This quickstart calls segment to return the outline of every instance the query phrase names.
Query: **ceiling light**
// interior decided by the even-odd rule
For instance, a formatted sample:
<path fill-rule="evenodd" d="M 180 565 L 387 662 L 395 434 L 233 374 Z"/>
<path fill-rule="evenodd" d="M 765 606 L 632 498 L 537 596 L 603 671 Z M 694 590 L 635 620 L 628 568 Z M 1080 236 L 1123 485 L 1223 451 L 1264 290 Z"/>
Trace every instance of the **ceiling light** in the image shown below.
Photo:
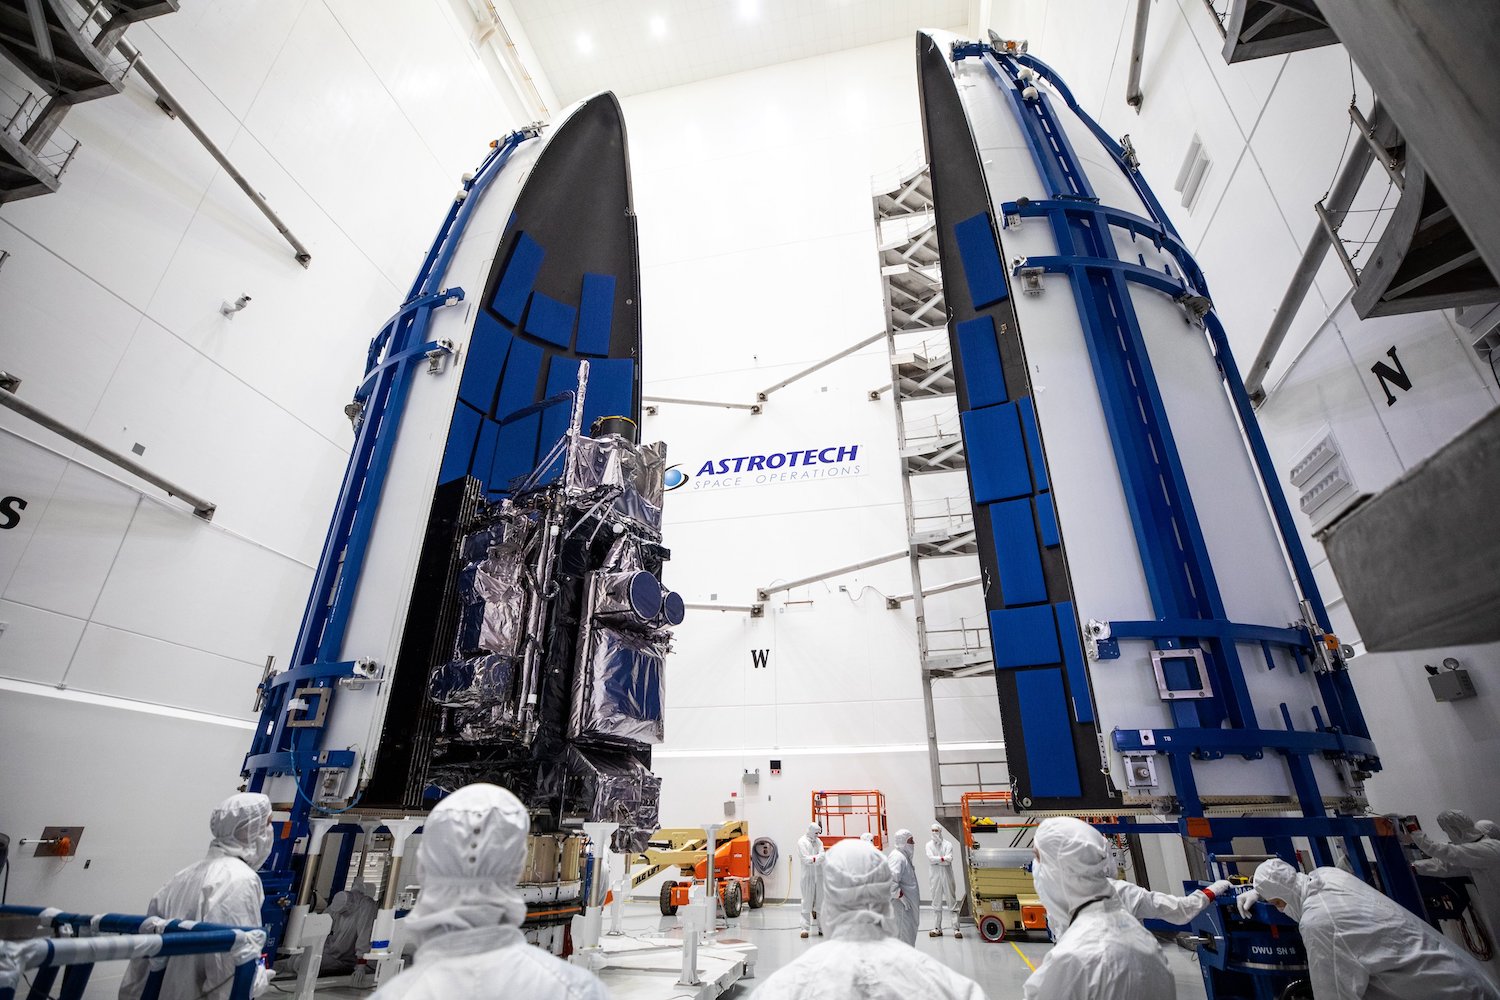
<path fill-rule="evenodd" d="M 662 38 L 666 36 L 667 32 L 667 25 L 665 19 L 658 15 L 650 18 L 649 25 L 650 31 L 653 37 Z"/>
<path fill-rule="evenodd" d="M 740 17 L 744 19 L 754 19 L 758 17 L 760 13 L 760 4 L 759 0 L 738 0 L 738 9 Z"/>
<path fill-rule="evenodd" d="M 592 53 L 594 48 L 594 44 L 591 37 L 586 34 L 581 34 L 577 36 L 576 43 L 578 50 L 581 54 L 588 55 Z"/>

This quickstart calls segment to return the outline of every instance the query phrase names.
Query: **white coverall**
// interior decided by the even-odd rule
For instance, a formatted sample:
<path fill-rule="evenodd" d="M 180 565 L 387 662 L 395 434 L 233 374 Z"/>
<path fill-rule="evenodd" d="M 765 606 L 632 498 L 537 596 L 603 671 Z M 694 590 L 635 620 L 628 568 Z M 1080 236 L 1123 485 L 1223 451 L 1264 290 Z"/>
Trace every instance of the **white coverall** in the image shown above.
<path fill-rule="evenodd" d="M 1253 878 L 1254 890 L 1241 895 L 1238 902 L 1244 913 L 1257 898 L 1272 903 L 1297 922 L 1307 952 L 1312 988 L 1318 1000 L 1417 1000 L 1500 1000 L 1500 988 L 1489 982 L 1476 962 L 1419 918 L 1356 877 L 1336 868 L 1322 867 L 1307 876 L 1280 859 L 1271 859 L 1260 864 Z"/>
<path fill-rule="evenodd" d="M 924 847 L 929 865 L 930 890 L 935 918 L 935 927 L 930 936 L 941 937 L 945 914 L 952 909 L 955 938 L 963 937 L 958 922 L 958 905 L 963 896 L 961 861 L 956 871 L 954 864 L 957 853 L 955 842 L 945 837 L 941 825 L 933 824 L 930 839 Z"/>
<path fill-rule="evenodd" d="M 1177 896 L 1146 889 L 1136 884 L 1116 879 L 1109 879 L 1111 887 L 1127 913 L 1139 920 L 1158 919 L 1175 924 L 1187 925 L 1217 898 L 1231 892 L 1233 886 L 1226 880 L 1221 880 L 1204 889 L 1197 890 L 1185 896 Z"/>
<path fill-rule="evenodd" d="M 832 846 L 824 856 L 824 898 L 819 916 L 831 939 L 812 948 L 764 980 L 751 1000 L 956 1000 L 987 1000 L 982 988 L 934 958 L 894 939 L 890 866 L 884 856 L 870 844 L 847 839 Z"/>
<path fill-rule="evenodd" d="M 894 845 L 888 856 L 888 863 L 891 874 L 891 895 L 896 924 L 896 937 L 909 945 L 915 945 L 920 913 L 920 892 L 913 863 L 915 846 L 913 834 L 908 829 L 897 830 L 893 838 Z"/>
<path fill-rule="evenodd" d="M 205 859 L 174 874 L 147 904 L 146 915 L 171 919 L 186 919 L 231 926 L 257 928 L 262 926 L 263 887 L 256 871 L 273 847 L 270 800 L 260 793 L 240 793 L 227 798 L 211 813 L 210 826 L 213 837 Z M 223 1000 L 231 995 L 236 965 L 247 957 L 233 952 L 179 956 L 167 960 L 160 995 L 161 1000 Z M 132 959 L 128 966 L 118 993 L 120 1000 L 136 1000 L 142 995 L 150 970 L 151 959 Z M 269 983 L 270 971 L 260 968 L 251 995 L 260 995 Z"/>
<path fill-rule="evenodd" d="M 1415 863 L 1412 868 L 1423 874 L 1441 877 L 1468 876 L 1473 882 L 1473 890 L 1479 912 L 1492 937 L 1500 933 L 1500 840 L 1490 839 L 1467 814 L 1456 810 L 1446 810 L 1438 816 L 1438 825 L 1449 835 L 1450 843 L 1436 841 L 1420 830 L 1411 833 L 1411 841 L 1428 857 Z"/>
<path fill-rule="evenodd" d="M 1034 840 L 1033 877 L 1039 897 L 1046 908 L 1057 943 L 1024 984 L 1024 1000 L 1174 1000 L 1175 981 L 1153 936 L 1122 906 L 1110 884 L 1111 865 L 1107 842 L 1096 830 L 1075 818 L 1048 818 L 1038 826 Z"/>
<path fill-rule="evenodd" d="M 356 964 L 360 953 L 368 950 L 371 933 L 378 909 L 378 905 L 367 884 L 357 888 L 336 893 L 325 913 L 332 918 L 332 926 L 324 943 L 319 973 L 325 975 L 351 971 Z"/>
<path fill-rule="evenodd" d="M 798 839 L 797 846 L 800 860 L 801 922 L 800 928 L 803 938 L 807 936 L 817 915 L 822 893 L 822 863 L 824 859 L 824 847 L 819 837 L 821 829 L 817 823 L 810 823 L 804 836 Z"/>
<path fill-rule="evenodd" d="M 421 890 L 416 904 L 407 918 L 408 940 L 416 945 L 413 965 L 374 993 L 381 1000 L 477 1000 L 490 997 L 535 1000 L 607 1000 L 609 994 L 601 982 L 587 970 L 567 963 L 526 942 L 520 929 L 527 908 L 516 885 L 525 864 L 530 818 L 526 808 L 509 790 L 483 783 L 461 787 L 438 804 L 427 819 L 418 852 Z"/>

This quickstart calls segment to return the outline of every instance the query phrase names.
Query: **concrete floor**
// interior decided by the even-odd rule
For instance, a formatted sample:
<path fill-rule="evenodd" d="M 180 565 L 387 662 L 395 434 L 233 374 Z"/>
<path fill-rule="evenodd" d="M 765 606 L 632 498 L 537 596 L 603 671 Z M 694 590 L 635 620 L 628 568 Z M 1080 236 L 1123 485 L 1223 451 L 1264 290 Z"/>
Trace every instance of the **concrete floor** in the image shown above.
<path fill-rule="evenodd" d="M 1022 987 L 1033 966 L 1039 965 L 1052 945 L 1042 941 L 1009 941 L 991 943 L 981 940 L 972 925 L 964 925 L 965 939 L 930 938 L 927 933 L 932 926 L 932 913 L 925 909 L 916 947 L 979 983 L 990 1000 L 1009 1000 L 1022 996 Z M 724 995 L 724 1000 L 748 1000 L 757 983 L 819 943 L 817 936 L 802 941 L 799 935 L 799 906 L 795 904 L 769 904 L 759 911 L 747 910 L 718 936 L 722 939 L 750 940 L 759 950 L 756 979 L 743 981 Z M 628 935 L 669 933 L 678 923 L 676 918 L 662 917 L 655 902 L 631 901 L 626 903 L 621 928 Z M 1177 1000 L 1197 1000 L 1206 996 L 1194 956 L 1180 948 L 1169 947 L 1164 952 L 1177 981 Z M 317 989 L 318 997 L 367 997 L 370 991 L 336 987 L 330 983 Z"/>
<path fill-rule="evenodd" d="M 990 1000 L 1018 999 L 1032 967 L 1039 965 L 1052 945 L 1044 941 L 984 942 L 971 925 L 965 923 L 963 940 L 954 940 L 949 934 L 935 940 L 927 935 L 933 924 L 932 912 L 925 909 L 916 947 L 980 984 Z M 799 935 L 800 906 L 769 904 L 759 911 L 746 910 L 718 937 L 747 939 L 759 948 L 757 979 L 744 981 L 725 995 L 726 1000 L 744 1000 L 751 995 L 756 984 L 818 943 L 816 936 L 803 941 Z M 1177 981 L 1177 1000 L 1197 1000 L 1206 996 L 1194 955 L 1173 946 L 1164 952 Z M 625 933 L 661 932 L 675 925 L 675 918 L 662 917 L 655 903 L 632 901 L 626 904 L 623 926 Z"/>

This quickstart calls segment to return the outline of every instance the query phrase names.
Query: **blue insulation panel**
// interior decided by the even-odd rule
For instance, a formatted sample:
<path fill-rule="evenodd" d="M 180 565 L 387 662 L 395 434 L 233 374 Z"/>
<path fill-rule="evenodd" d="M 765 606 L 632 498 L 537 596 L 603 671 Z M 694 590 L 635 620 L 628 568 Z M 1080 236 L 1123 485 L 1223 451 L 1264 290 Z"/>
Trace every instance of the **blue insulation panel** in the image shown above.
<path fill-rule="evenodd" d="M 1074 608 L 1072 602 L 1060 602 L 1055 607 L 1074 718 L 1078 723 L 1092 723 L 1094 719 L 1089 691 L 1082 647 L 1080 642 Z"/>
<path fill-rule="evenodd" d="M 1023 498 L 994 504 L 989 507 L 991 525 L 995 546 L 1002 602 L 1008 607 L 1045 602 L 1048 597 L 1030 499 Z"/>
<path fill-rule="evenodd" d="M 540 292 L 534 292 L 526 320 L 526 332 L 564 349 L 571 345 L 576 309 Z"/>
<path fill-rule="evenodd" d="M 512 479 L 529 474 L 536 465 L 537 457 L 537 441 L 540 414 L 533 414 L 500 428 L 496 440 L 493 462 L 487 487 L 490 492 L 504 491 Z"/>
<path fill-rule="evenodd" d="M 582 426 L 586 434 L 594 420 L 601 416 L 628 415 L 633 412 L 634 361 L 630 359 L 607 359 L 591 360 Z M 555 356 L 551 362 L 546 391 L 548 397 L 576 387 L 579 360 Z M 543 412 L 542 419 L 539 459 L 566 431 L 570 412 L 566 405 L 558 405 Z"/>
<path fill-rule="evenodd" d="M 1033 491 L 1027 465 L 1022 432 L 1015 404 L 1005 403 L 963 413 L 961 418 L 974 502 L 987 503 L 1029 495 Z"/>
<path fill-rule="evenodd" d="M 517 242 L 497 289 L 493 306 L 502 316 L 513 324 L 519 325 L 534 282 L 540 269 L 544 254 L 543 248 L 524 232 L 517 232 L 516 236 Z"/>
<path fill-rule="evenodd" d="M 480 310 L 467 348 L 459 394 L 461 399 L 480 411 L 487 412 L 494 399 L 495 391 L 513 336 L 501 323 L 485 311 Z"/>
<path fill-rule="evenodd" d="M 455 408 L 438 480 L 439 484 L 450 482 L 467 474 L 479 428 L 484 421 L 483 415 L 468 406 L 460 404 Z"/>
<path fill-rule="evenodd" d="M 1061 659 L 1052 605 L 1036 606 L 989 611 L 989 618 L 995 666 L 999 669 L 1057 664 Z"/>
<path fill-rule="evenodd" d="M 535 402 L 543 354 L 541 347 L 517 338 L 512 346 L 498 394 L 494 415 L 495 419 L 501 419 Z"/>
<path fill-rule="evenodd" d="M 491 485 L 492 468 L 494 463 L 495 447 L 499 429 L 498 424 L 491 420 L 484 420 L 480 425 L 474 450 L 474 456 L 470 464 L 470 473 L 488 486 Z"/>
<path fill-rule="evenodd" d="M 1060 546 L 1060 530 L 1058 524 L 1052 495 L 1048 493 L 1042 493 L 1035 496 L 1036 513 L 1040 535 L 1044 547 L 1051 548 Z"/>
<path fill-rule="evenodd" d="M 635 361 L 629 358 L 590 360 L 590 379 L 584 425 L 586 431 L 594 419 L 603 416 L 630 416 L 634 411 L 634 391 Z"/>
<path fill-rule="evenodd" d="M 576 353 L 605 357 L 609 351 L 615 296 L 616 281 L 614 276 L 585 273 L 583 279 L 579 316 Z"/>
<path fill-rule="evenodd" d="M 959 344 L 962 373 L 966 389 L 968 408 L 975 409 L 1008 401 L 993 319 L 985 314 L 956 324 L 956 336 Z"/>
<path fill-rule="evenodd" d="M 1029 396 L 1018 400 L 1019 413 L 1026 442 L 1026 446 L 1031 465 L 1033 481 L 1037 491 L 1047 490 L 1049 485 L 1033 402 Z"/>
<path fill-rule="evenodd" d="M 1000 260 L 990 214 L 980 213 L 956 224 L 955 233 L 965 276 L 974 308 L 981 309 L 1007 297 L 1008 293 L 1005 275 Z"/>
<path fill-rule="evenodd" d="M 1057 669 L 1021 671 L 1015 677 L 1021 715 L 1026 721 L 1023 737 L 1030 780 L 1030 792 L 1033 797 L 1073 797 L 1082 794 L 1061 672 Z"/>

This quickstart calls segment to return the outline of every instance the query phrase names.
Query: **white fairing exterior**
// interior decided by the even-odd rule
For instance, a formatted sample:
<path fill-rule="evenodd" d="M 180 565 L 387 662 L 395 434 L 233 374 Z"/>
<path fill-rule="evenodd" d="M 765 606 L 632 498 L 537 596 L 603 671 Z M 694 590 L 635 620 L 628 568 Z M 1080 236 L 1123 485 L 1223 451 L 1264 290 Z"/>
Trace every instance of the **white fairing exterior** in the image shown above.
<path fill-rule="evenodd" d="M 1042 294 L 1024 295 L 1013 281 L 1012 300 L 1020 326 L 1080 627 L 1091 621 L 1151 620 L 1155 617 L 1075 300 L 1066 275 L 1046 274 Z M 1299 598 L 1255 470 L 1204 334 L 1168 296 L 1132 282 L 1130 290 L 1229 621 L 1281 627 L 1300 619 Z M 951 64 L 980 156 L 997 223 L 1003 202 L 1048 197 L 1006 96 L 977 58 Z M 1146 641 L 1120 640 L 1120 658 L 1088 661 L 1097 726 L 1105 738 L 1112 780 L 1129 800 L 1174 794 L 1166 758 L 1158 760 L 1158 788 L 1127 790 L 1123 762 L 1107 738 L 1114 729 L 1175 728 L 1169 704 L 1160 699 Z M 1289 654 L 1275 651 L 1276 670 L 1269 669 L 1259 644 L 1239 645 L 1239 655 L 1260 728 L 1283 729 L 1279 705 L 1286 703 L 1297 730 L 1315 729 L 1312 705 L 1323 706 L 1312 672 L 1299 673 Z M 1282 758 L 1272 753 L 1253 762 L 1236 757 L 1194 765 L 1205 802 L 1295 794 Z M 1085 124 L 1038 78 L 1102 204 L 1149 218 L 1138 196 Z M 1029 218 L 999 232 L 1002 261 L 1009 265 L 1018 257 L 1058 255 L 1059 251 L 1046 219 Z M 1180 273 L 1172 258 L 1116 229 L 1115 240 L 1121 258 Z M 1324 797 L 1347 794 L 1333 766 L 1315 760 Z M 957 36 L 933 32 L 945 52 Z"/>
<path fill-rule="evenodd" d="M 438 376 L 419 371 L 412 381 L 348 623 L 341 659 L 374 661 L 389 676 L 400 648 L 418 562 L 474 322 L 502 234 L 533 167 L 549 140 L 583 102 L 571 105 L 537 137 L 521 142 L 484 192 L 471 217 L 441 285 L 465 290 L 464 301 L 432 312 L 428 339 L 455 343 L 454 357 Z M 389 683 L 371 683 L 361 689 L 341 688 L 330 709 L 322 746 L 328 749 L 355 750 L 356 764 L 340 790 L 343 797 L 354 794 L 356 784 L 373 770 L 390 691 Z M 289 801 L 296 793 L 291 776 L 269 777 L 264 791 L 275 801 Z"/>

